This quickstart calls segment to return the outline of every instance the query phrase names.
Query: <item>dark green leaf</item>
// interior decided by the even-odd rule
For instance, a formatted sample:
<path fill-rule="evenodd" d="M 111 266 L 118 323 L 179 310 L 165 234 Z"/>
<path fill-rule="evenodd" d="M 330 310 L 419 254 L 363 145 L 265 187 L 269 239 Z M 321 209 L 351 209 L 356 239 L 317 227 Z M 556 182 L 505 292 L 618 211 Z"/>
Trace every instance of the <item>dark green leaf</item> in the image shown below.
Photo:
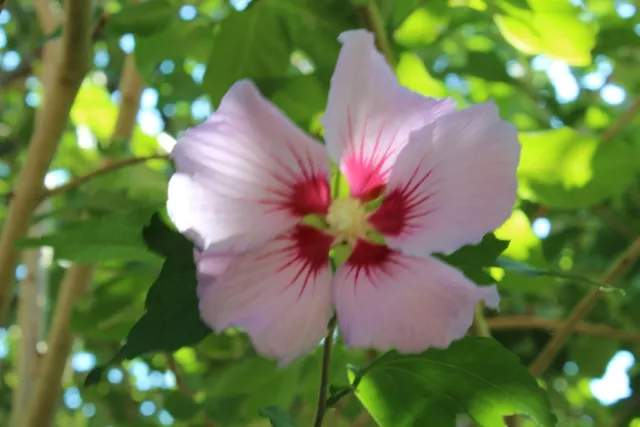
<path fill-rule="evenodd" d="M 381 427 L 412 427 L 416 426 L 445 427 L 455 426 L 456 415 L 467 414 L 480 426 L 491 427 L 503 425 L 503 417 L 512 414 L 527 414 L 541 427 L 554 427 L 555 421 L 546 394 L 514 354 L 504 348 L 494 339 L 482 337 L 468 337 L 454 343 L 447 349 L 431 349 L 419 355 L 403 355 L 393 352 L 388 353 L 378 359 L 363 372 L 357 390 L 357 396 Z M 359 378 L 352 374 L 352 382 Z"/>
<path fill-rule="evenodd" d="M 194 400 L 183 393 L 179 391 L 172 391 L 166 396 L 164 401 L 165 409 L 170 412 L 173 417 L 178 420 L 192 420 L 200 409 L 200 406 L 193 401 Z"/>
<path fill-rule="evenodd" d="M 191 21 L 173 20 L 156 33 L 146 36 L 136 37 L 135 58 L 137 67 L 143 77 L 147 80 L 152 80 L 157 68 L 163 60 L 172 60 L 181 62 L 185 59 L 191 59 L 203 63 L 208 58 L 214 37 L 212 28 L 198 21 Z"/>
<path fill-rule="evenodd" d="M 280 407 L 276 406 L 270 406 L 260 410 L 260 415 L 270 420 L 272 427 L 296 427 L 295 423 L 286 411 Z"/>
<path fill-rule="evenodd" d="M 273 9 L 269 8 L 267 2 L 260 2 L 253 7 L 243 12 L 234 13 L 222 22 L 213 44 L 210 54 L 203 82 L 203 86 L 216 106 L 232 84 L 241 79 L 248 78 L 256 80 L 284 76 L 290 65 L 289 59 L 290 51 L 282 22 Z"/>
<path fill-rule="evenodd" d="M 49 246 L 54 248 L 56 257 L 73 261 L 89 263 L 111 260 L 146 261 L 152 262 L 157 261 L 157 257 L 147 251 L 140 235 L 140 228 L 147 222 L 152 212 L 144 210 L 125 214 L 117 214 L 95 219 L 77 222 L 66 225 L 56 232 L 37 238 L 29 238 L 18 241 L 17 246 L 23 248 Z"/>
<path fill-rule="evenodd" d="M 154 215 L 149 226 L 145 227 L 143 234 L 150 248 L 159 252 L 166 256 L 161 272 L 150 289 L 146 301 L 146 311 L 129 332 L 124 345 L 110 363 L 134 358 L 150 352 L 162 350 L 174 351 L 184 346 L 195 345 L 212 331 L 202 321 L 199 314 L 196 290 L 196 277 L 192 244 L 180 234 L 169 229 L 160 219 L 158 215 Z"/>
<path fill-rule="evenodd" d="M 465 275 L 471 280 L 479 284 L 488 284 L 495 283 L 495 280 L 484 270 L 488 267 L 495 265 L 496 258 L 508 247 L 509 243 L 508 241 L 498 239 L 491 233 L 484 236 L 481 242 L 476 245 L 466 245 L 450 255 L 438 255 L 436 256 L 449 264 L 462 270 Z"/>
<path fill-rule="evenodd" d="M 120 11 L 110 16 L 106 25 L 107 30 L 119 34 L 125 34 L 130 33 L 141 36 L 146 36 L 152 34 L 161 30 L 173 20 L 177 18 L 177 7 L 169 0 L 150 0 L 139 3 L 133 1 L 127 5 Z"/>
<path fill-rule="evenodd" d="M 326 0 L 321 2 L 314 0 L 273 0 L 265 3 L 283 18 L 293 47 L 301 50 L 310 57 L 320 81 L 327 84 L 334 68 L 340 47 L 338 37 L 341 32 L 360 26 L 353 8 L 344 6 L 344 0 Z"/>

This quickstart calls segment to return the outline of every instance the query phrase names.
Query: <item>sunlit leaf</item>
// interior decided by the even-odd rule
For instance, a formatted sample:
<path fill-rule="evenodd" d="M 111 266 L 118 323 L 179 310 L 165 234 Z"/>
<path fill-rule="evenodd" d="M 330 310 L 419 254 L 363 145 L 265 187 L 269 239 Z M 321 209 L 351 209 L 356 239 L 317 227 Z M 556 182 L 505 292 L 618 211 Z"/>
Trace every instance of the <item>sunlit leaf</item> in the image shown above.
<path fill-rule="evenodd" d="M 455 425 L 456 416 L 462 414 L 470 416 L 479 426 L 490 427 L 503 425 L 503 416 L 518 413 L 526 414 L 541 427 L 555 427 L 555 419 L 545 392 L 513 353 L 507 350 L 491 338 L 477 337 L 468 337 L 454 343 L 447 349 L 431 349 L 419 355 L 401 355 L 391 351 L 375 361 L 359 375 L 351 374 L 352 381 L 359 380 L 356 395 L 381 427 L 410 427 L 421 425 L 449 427 Z"/>
<path fill-rule="evenodd" d="M 552 207 L 569 209 L 590 206 L 620 194 L 630 185 L 640 168 L 638 149 L 619 141 L 615 143 L 602 143 L 596 137 L 579 133 L 567 127 L 559 129 L 521 134 L 522 152 L 518 173 L 521 180 L 520 196 L 532 200 L 538 200 Z"/>
<path fill-rule="evenodd" d="M 552 58 L 562 60 L 574 66 L 585 66 L 591 64 L 591 51 L 595 45 L 596 37 L 596 26 L 582 21 L 578 18 L 579 9 L 572 6 L 569 2 L 552 0 L 530 0 L 531 10 L 519 9 L 505 1 L 499 3 L 503 11 L 494 16 L 496 24 L 507 41 L 517 48 L 528 54 L 544 54 Z"/>
<path fill-rule="evenodd" d="M 403 53 L 400 57 L 396 69 L 396 73 L 400 84 L 408 88 L 425 96 L 440 98 L 446 96 L 448 91 L 443 83 L 435 79 L 430 75 L 422 61 L 416 55 L 409 53 Z"/>

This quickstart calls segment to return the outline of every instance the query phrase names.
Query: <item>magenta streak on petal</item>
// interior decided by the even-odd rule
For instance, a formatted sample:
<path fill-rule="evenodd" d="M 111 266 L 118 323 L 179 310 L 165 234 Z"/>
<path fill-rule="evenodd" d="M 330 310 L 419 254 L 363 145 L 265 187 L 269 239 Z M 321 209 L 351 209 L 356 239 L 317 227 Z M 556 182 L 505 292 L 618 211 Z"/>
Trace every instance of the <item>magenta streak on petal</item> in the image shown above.
<path fill-rule="evenodd" d="M 334 237 L 315 228 L 305 225 L 298 225 L 289 233 L 278 238 L 292 243 L 278 251 L 272 252 L 258 258 L 257 261 L 284 254 L 288 257 L 288 261 L 277 269 L 277 274 L 289 268 L 297 268 L 298 270 L 294 277 L 289 283 L 285 283 L 282 292 L 284 292 L 297 283 L 299 278 L 306 274 L 298 295 L 298 300 L 300 299 L 310 281 L 316 278 L 319 271 L 329 267 L 329 252 L 334 241 Z"/>
<path fill-rule="evenodd" d="M 342 169 L 346 176 L 349 183 L 352 197 L 358 198 L 364 203 L 368 202 L 375 199 L 383 193 L 390 169 L 389 165 L 385 166 L 388 160 L 395 152 L 394 143 L 398 133 L 398 129 L 382 154 L 380 151 L 380 142 L 383 134 L 386 128 L 386 123 L 381 124 L 375 143 L 369 156 L 365 152 L 366 139 L 367 134 L 368 118 L 365 118 L 359 146 L 357 151 L 355 146 L 353 132 L 350 109 L 347 106 L 347 122 L 349 137 L 346 152 L 348 153 L 344 161 Z"/>
<path fill-rule="evenodd" d="M 418 210 L 421 206 L 437 194 L 437 190 L 429 191 L 437 182 L 431 183 L 428 189 L 418 192 L 418 188 L 431 176 L 433 169 L 431 169 L 414 184 L 414 181 L 419 170 L 417 167 L 408 182 L 401 188 L 396 188 L 392 190 L 385 197 L 381 205 L 369 218 L 369 222 L 376 230 L 384 235 L 397 236 L 410 229 L 418 227 L 411 221 L 432 214 L 436 209 Z"/>
<path fill-rule="evenodd" d="M 345 265 L 348 269 L 348 275 L 354 274 L 354 292 L 355 294 L 360 274 L 364 273 L 370 283 L 375 287 L 376 285 L 376 277 L 381 273 L 391 277 L 386 268 L 391 264 L 402 265 L 399 259 L 393 256 L 393 251 L 386 246 L 376 244 L 363 240 L 358 240 L 351 255 L 346 261 Z"/>
<path fill-rule="evenodd" d="M 272 193 L 281 196 L 281 200 L 261 199 L 257 201 L 265 205 L 271 205 L 274 206 L 264 212 L 269 213 L 286 210 L 299 217 L 304 217 L 305 215 L 314 214 L 327 215 L 331 201 L 329 185 L 325 176 L 316 176 L 308 180 L 289 184 L 289 188 L 287 192 L 276 190 L 268 190 Z"/>

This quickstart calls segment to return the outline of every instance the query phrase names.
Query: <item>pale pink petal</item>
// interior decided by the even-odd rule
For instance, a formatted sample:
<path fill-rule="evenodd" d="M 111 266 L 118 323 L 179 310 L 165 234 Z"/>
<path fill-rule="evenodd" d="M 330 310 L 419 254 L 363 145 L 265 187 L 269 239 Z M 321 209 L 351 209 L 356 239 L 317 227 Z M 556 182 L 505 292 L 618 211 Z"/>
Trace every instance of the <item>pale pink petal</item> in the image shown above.
<path fill-rule="evenodd" d="M 199 295 L 201 316 L 208 325 L 219 332 L 230 326 L 242 327 L 251 338 L 256 351 L 268 357 L 278 359 L 283 366 L 315 348 L 326 334 L 328 322 L 332 316 L 330 283 L 331 277 L 328 254 L 334 238 L 316 229 L 306 226 L 298 226 L 290 232 L 277 238 L 260 249 L 238 256 L 227 266 L 213 253 L 212 268 L 215 272 L 225 271 L 219 276 L 200 276 L 202 281 Z M 209 254 L 205 250 L 199 261 L 199 270 L 206 269 Z"/>
<path fill-rule="evenodd" d="M 263 97 L 250 81 L 242 81 L 235 84 L 224 97 L 219 108 L 207 121 L 188 131 L 181 137 L 172 154 L 178 170 L 169 183 L 167 207 L 170 217 L 179 230 L 197 243 L 202 249 L 212 246 L 221 251 L 239 252 L 262 245 L 297 224 L 304 215 L 313 213 L 326 214 L 330 202 L 328 182 L 329 162 L 323 147 L 300 130 Z"/>
<path fill-rule="evenodd" d="M 420 95 L 400 86 L 392 70 L 375 47 L 373 35 L 365 30 L 353 30 L 342 33 L 339 38 L 343 45 L 331 83 L 327 107 L 322 122 L 325 128 L 325 139 L 330 153 L 348 180 L 352 195 L 366 201 L 377 197 L 387 182 L 390 169 L 400 151 L 407 142 L 410 132 L 422 127 L 436 118 L 456 109 L 452 100 L 440 101 Z"/>
<path fill-rule="evenodd" d="M 385 235 L 387 244 L 394 248 L 413 255 L 427 255 L 434 252 L 451 253 L 463 245 L 478 243 L 485 234 L 497 228 L 510 217 L 516 198 L 517 181 L 516 172 L 520 154 L 520 146 L 515 128 L 510 124 L 500 119 L 497 107 L 492 103 L 486 103 L 447 115 L 413 134 L 410 142 L 399 155 L 391 174 L 384 201 L 380 207 L 370 218 L 370 223 L 380 232 Z"/>
<path fill-rule="evenodd" d="M 194 247 L 194 260 L 196 265 L 197 289 L 197 294 L 199 298 L 206 290 L 209 284 L 213 283 L 216 278 L 225 272 L 238 255 L 227 253 L 218 253 L 211 251 L 203 253 L 204 252 Z"/>
<path fill-rule="evenodd" d="M 431 257 L 424 259 L 407 256 L 386 247 L 359 241 L 347 262 L 337 270 L 333 285 L 333 299 L 337 314 L 340 330 L 348 346 L 360 348 L 394 349 L 404 353 L 420 352 L 430 347 L 445 348 L 453 341 L 464 336 L 472 322 L 475 304 L 483 299 L 489 307 L 498 308 L 499 296 L 495 286 L 478 287 L 457 270 Z"/>

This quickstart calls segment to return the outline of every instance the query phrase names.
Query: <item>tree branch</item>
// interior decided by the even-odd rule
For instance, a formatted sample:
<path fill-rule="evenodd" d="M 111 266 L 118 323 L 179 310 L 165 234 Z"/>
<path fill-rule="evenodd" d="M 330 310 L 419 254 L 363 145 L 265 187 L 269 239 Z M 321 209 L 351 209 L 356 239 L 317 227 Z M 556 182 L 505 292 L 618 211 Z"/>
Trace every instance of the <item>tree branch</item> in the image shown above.
<path fill-rule="evenodd" d="M 24 415 L 33 395 L 37 381 L 40 356 L 37 344 L 45 338 L 46 322 L 45 310 L 47 302 L 49 282 L 49 267 L 50 259 L 47 255 L 48 250 L 44 248 L 37 248 L 23 252 L 23 261 L 27 269 L 27 276 L 19 282 L 17 323 L 20 329 L 20 340 L 16 359 L 18 379 L 12 395 L 11 418 L 9 425 L 13 427 L 20 427 Z M 49 227 L 49 221 L 44 221 L 33 226 L 29 235 L 38 236 L 47 232 Z M 42 213 L 49 211 L 50 204 L 45 202 L 37 210 Z"/>
<path fill-rule="evenodd" d="M 518 315 L 513 316 L 499 316 L 488 318 L 487 323 L 491 330 L 507 330 L 530 329 L 555 330 L 561 328 L 565 322 L 561 319 L 548 319 L 536 316 Z M 575 326 L 574 331 L 578 333 L 608 338 L 615 340 L 630 342 L 640 342 L 640 332 L 629 330 L 621 330 L 610 326 L 585 322 L 578 322 Z"/>
<path fill-rule="evenodd" d="M 13 427 L 18 427 L 22 424 L 27 409 L 32 399 L 37 382 L 40 358 L 37 347 L 38 343 L 45 338 L 45 320 L 44 313 L 48 284 L 49 266 L 45 264 L 45 248 L 37 248 L 23 252 L 23 259 L 27 269 L 27 276 L 18 283 L 18 305 L 17 322 L 21 332 L 17 359 L 17 373 L 18 379 L 12 394 L 12 405 L 9 424 Z M 35 0 L 34 5 L 37 19 L 43 32 L 48 32 L 60 24 L 62 20 L 62 13 L 57 3 L 52 3 L 48 0 Z M 44 65 L 40 77 L 43 83 L 45 98 L 51 89 L 53 69 L 55 70 L 55 55 L 59 48 L 59 42 L 49 44 L 46 48 Z M 33 225 L 29 233 L 33 235 L 39 235 L 47 230 L 48 222 Z M 43 213 L 49 209 L 49 203 L 43 203 L 36 209 Z M 36 122 L 41 119 L 42 110 L 36 110 Z"/>
<path fill-rule="evenodd" d="M 545 372 L 576 328 L 578 324 L 589 312 L 600 296 L 604 292 L 597 288 L 593 288 L 573 309 L 567 318 L 559 328 L 554 336 L 543 349 L 530 367 L 532 374 L 536 376 L 540 375 Z M 608 285 L 612 284 L 624 274 L 636 261 L 640 255 L 640 237 L 635 240 L 602 277 L 600 281 Z"/>
<path fill-rule="evenodd" d="M 130 140 L 134 130 L 141 96 L 143 89 L 143 81 L 136 69 L 134 56 L 131 54 L 126 57 L 121 74 L 120 86 L 121 100 L 118 117 L 112 135 L 112 139 L 119 139 Z"/>
<path fill-rule="evenodd" d="M 41 427 L 48 426 L 54 415 L 58 406 L 61 390 L 61 381 L 73 343 L 73 337 L 70 325 L 70 320 L 73 309 L 78 300 L 84 293 L 90 284 L 93 273 L 93 266 L 73 264 L 65 273 L 58 297 L 48 341 L 48 350 L 42 361 L 42 366 L 39 373 L 35 391 L 27 410 L 23 427 Z"/>
<path fill-rule="evenodd" d="M 61 137 L 66 129 L 70 110 L 89 65 L 90 51 L 90 35 L 92 3 L 84 0 L 65 0 L 63 33 L 61 43 L 61 51 L 54 69 L 49 90 L 45 97 L 40 118 L 36 122 L 34 131 L 29 146 L 25 162 L 19 174 L 17 188 L 9 207 L 0 238 L 0 318 L 2 318 L 10 299 L 18 253 L 13 243 L 24 236 L 28 229 L 31 217 L 40 199 L 43 189 L 43 180 L 56 150 Z"/>
<path fill-rule="evenodd" d="M 87 174 L 74 179 L 65 184 L 55 188 L 43 194 L 43 197 L 53 197 L 75 188 L 97 177 L 118 169 L 131 166 L 151 160 L 158 159 L 169 159 L 168 155 L 158 154 L 160 155 L 154 155 L 142 157 L 135 157 L 126 159 L 108 164 Z"/>

